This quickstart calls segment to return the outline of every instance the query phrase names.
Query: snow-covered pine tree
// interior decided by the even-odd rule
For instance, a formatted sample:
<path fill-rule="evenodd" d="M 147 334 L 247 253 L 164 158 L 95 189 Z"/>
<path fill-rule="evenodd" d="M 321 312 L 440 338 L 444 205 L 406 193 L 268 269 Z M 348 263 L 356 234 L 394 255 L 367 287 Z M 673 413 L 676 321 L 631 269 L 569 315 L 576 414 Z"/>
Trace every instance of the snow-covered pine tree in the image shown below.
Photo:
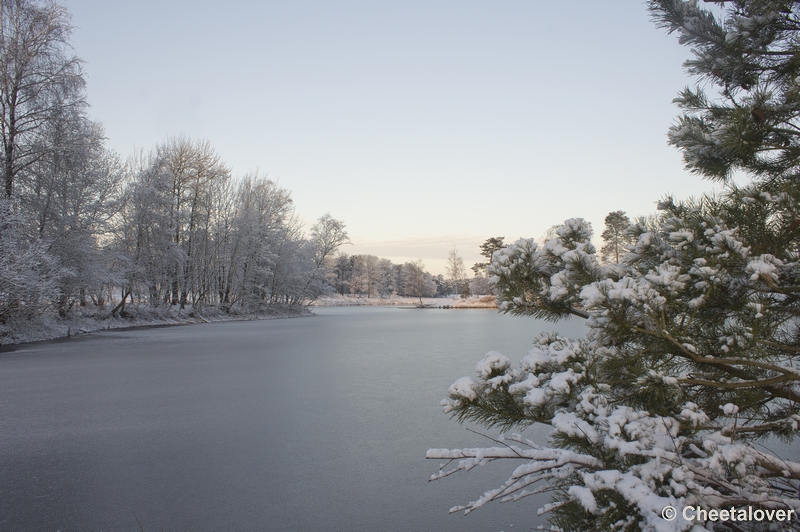
<path fill-rule="evenodd" d="M 696 1 L 654 0 L 649 5 L 657 24 L 677 33 L 696 55 L 686 68 L 720 90 L 710 95 L 698 88 L 684 90 L 677 102 L 685 109 L 669 140 L 682 150 L 689 170 L 726 184 L 722 194 L 682 202 L 664 198 L 656 224 L 639 221 L 625 231 L 636 243 L 620 264 L 600 266 L 583 219 L 568 220 L 543 246 L 524 238 L 496 254 L 489 269 L 502 311 L 556 321 L 569 315 L 585 317 L 589 332 L 578 340 L 546 333 L 535 340 L 533 349 L 516 365 L 499 353 L 490 353 L 477 365 L 477 377 L 464 377 L 453 384 L 443 405 L 453 417 L 507 430 L 542 422 L 553 427 L 548 442 L 534 442 L 518 435 L 499 437 L 497 446 L 481 449 L 430 449 L 428 458 L 455 460 L 432 478 L 438 478 L 500 458 L 524 459 L 506 483 L 459 509 L 471 511 L 492 500 L 517 500 L 538 492 L 552 492 L 554 502 L 546 507 L 551 524 L 564 530 L 800 530 L 800 463 L 795 456 L 782 456 L 769 451 L 773 442 L 800 436 L 800 209 L 797 165 L 800 103 L 800 26 L 797 3 L 777 1 L 731 1 L 701 9 Z M 772 519 L 698 522 L 681 518 L 687 506 L 715 509 L 747 508 L 772 512 Z M 735 171 L 746 171 L 752 182 L 740 188 L 729 179 Z M 678 518 L 668 522 L 661 514 L 666 505 L 677 509 Z"/>
<path fill-rule="evenodd" d="M 789 0 L 748 1 L 739 0 L 724 2 L 724 15 L 698 7 L 697 3 L 672 0 L 652 0 L 650 4 L 656 25 L 679 34 L 680 42 L 692 48 L 694 58 L 685 63 L 687 73 L 698 77 L 699 86 L 685 88 L 675 101 L 684 111 L 669 133 L 670 143 L 682 150 L 687 169 L 711 180 L 728 180 L 738 169 L 747 172 L 763 186 L 775 186 L 797 179 L 800 132 L 798 120 L 800 97 L 800 64 L 797 59 L 799 22 L 797 3 Z M 711 94 L 704 87 L 716 89 Z"/>

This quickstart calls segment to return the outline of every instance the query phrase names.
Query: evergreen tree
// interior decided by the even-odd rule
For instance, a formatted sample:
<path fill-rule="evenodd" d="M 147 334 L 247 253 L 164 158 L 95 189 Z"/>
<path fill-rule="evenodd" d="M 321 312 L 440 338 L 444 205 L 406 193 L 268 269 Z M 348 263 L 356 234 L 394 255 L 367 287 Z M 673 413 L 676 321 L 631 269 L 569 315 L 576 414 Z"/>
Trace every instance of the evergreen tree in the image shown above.
<path fill-rule="evenodd" d="M 777 530 L 798 530 L 800 464 L 795 457 L 775 455 L 766 445 L 776 437 L 790 440 L 800 435 L 800 374 L 797 369 L 800 335 L 800 224 L 797 177 L 797 157 L 800 20 L 795 2 L 726 2 L 721 6 L 699 8 L 696 1 L 653 0 L 649 6 L 658 24 L 678 33 L 696 54 L 686 69 L 720 88 L 713 98 L 700 89 L 685 89 L 677 102 L 686 110 L 670 134 L 670 142 L 682 150 L 689 170 L 727 184 L 722 194 L 684 201 L 662 199 L 656 220 L 639 220 L 624 231 L 635 243 L 619 264 L 601 266 L 590 241 L 590 230 L 584 220 L 569 220 L 542 246 L 523 238 L 496 255 L 490 266 L 502 311 L 556 321 L 571 315 L 587 318 L 587 335 L 576 340 L 545 333 L 535 340 L 533 349 L 515 366 L 502 354 L 491 352 L 477 365 L 477 377 L 462 377 L 451 386 L 444 410 L 456 417 L 506 429 L 544 423 L 553 428 L 547 446 L 513 434 L 489 449 L 431 449 L 428 458 L 458 460 L 456 467 L 434 474 L 435 479 L 500 458 L 527 459 L 504 485 L 457 509 L 471 511 L 492 500 L 517 500 L 538 492 L 553 492 L 554 504 L 548 506 L 550 523 L 564 530 Z M 726 519 L 703 524 L 681 518 L 689 506 L 736 511 Z M 729 179 L 735 170 L 745 170 L 754 180 L 741 188 Z M 747 507 L 782 518 L 747 520 Z M 661 511 L 669 505 L 677 510 L 677 520 L 665 520 Z"/>
<path fill-rule="evenodd" d="M 626 216 L 624 211 L 615 211 L 607 215 L 605 219 L 605 229 L 601 235 L 605 243 L 601 249 L 601 258 L 604 263 L 619 263 L 621 258 L 626 251 L 625 246 L 631 243 L 631 238 L 624 232 L 630 224 L 630 219 Z"/>
<path fill-rule="evenodd" d="M 650 3 L 655 22 L 670 32 L 677 32 L 681 43 L 691 46 L 695 58 L 684 63 L 688 73 L 698 77 L 699 84 L 695 88 L 686 87 L 675 101 L 683 110 L 677 124 L 670 129 L 668 142 L 682 150 L 687 169 L 709 179 L 728 181 L 737 170 L 743 170 L 766 185 L 779 186 L 797 180 L 800 152 L 800 64 L 797 59 L 799 22 L 796 2 L 786 0 L 752 1 L 737 0 L 725 2 L 724 16 L 717 16 L 714 11 L 698 7 L 697 3 L 674 0 L 655 0 Z M 716 89 L 712 94 L 703 87 Z"/>
<path fill-rule="evenodd" d="M 494 252 L 504 248 L 504 237 L 492 237 L 487 239 L 484 243 L 480 245 L 480 253 L 486 260 L 486 262 L 476 263 L 471 268 L 475 274 L 484 273 L 492 258 Z"/>

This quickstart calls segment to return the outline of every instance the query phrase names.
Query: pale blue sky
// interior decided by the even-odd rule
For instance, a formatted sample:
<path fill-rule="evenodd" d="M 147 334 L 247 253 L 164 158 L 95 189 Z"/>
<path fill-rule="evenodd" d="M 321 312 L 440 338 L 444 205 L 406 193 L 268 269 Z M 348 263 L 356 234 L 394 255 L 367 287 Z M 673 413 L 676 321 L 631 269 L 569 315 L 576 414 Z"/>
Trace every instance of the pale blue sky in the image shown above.
<path fill-rule="evenodd" d="M 455 244 L 469 265 L 478 260 L 477 246 L 489 236 L 539 237 L 552 225 L 578 215 L 591 221 L 599 235 L 607 212 L 624 209 L 631 215 L 653 213 L 655 201 L 668 192 L 684 197 L 712 189 L 710 184 L 684 172 L 679 153 L 666 145 L 666 131 L 678 113 L 670 100 L 690 81 L 680 66 L 690 53 L 651 23 L 643 2 L 436 1 L 360 2 L 153 1 L 65 0 L 77 28 L 72 39 L 76 53 L 85 60 L 92 116 L 105 125 L 109 146 L 126 156 L 177 134 L 208 139 L 238 176 L 257 168 L 292 192 L 299 215 L 309 223 L 327 211 L 346 223 L 354 244 L 345 251 L 386 256 L 397 262 L 421 257 L 433 273 L 441 273 L 448 252 Z"/>

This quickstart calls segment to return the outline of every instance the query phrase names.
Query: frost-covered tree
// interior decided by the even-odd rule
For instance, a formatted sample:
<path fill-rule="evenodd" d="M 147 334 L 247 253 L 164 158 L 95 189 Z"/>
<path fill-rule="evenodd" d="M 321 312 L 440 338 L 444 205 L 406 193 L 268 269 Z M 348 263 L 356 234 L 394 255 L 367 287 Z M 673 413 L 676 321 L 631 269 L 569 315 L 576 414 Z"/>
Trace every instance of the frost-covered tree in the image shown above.
<path fill-rule="evenodd" d="M 72 29 L 66 8 L 50 0 L 1 0 L 0 5 L 0 135 L 2 139 L 3 181 L 5 196 L 12 197 L 18 175 L 54 148 L 53 144 L 41 138 L 45 125 L 52 119 L 52 115 L 66 108 L 72 111 L 85 107 L 83 89 L 85 82 L 83 78 L 80 60 L 71 53 L 69 39 Z"/>
<path fill-rule="evenodd" d="M 322 267 L 327 259 L 331 258 L 342 245 L 350 243 L 350 239 L 348 235 L 343 222 L 332 217 L 329 212 L 320 217 L 311 229 L 311 240 L 315 249 L 314 258 L 314 262 L 317 267 Z"/>
<path fill-rule="evenodd" d="M 0 275 L 0 339 L 12 333 L 18 328 L 25 327 L 25 322 L 41 315 L 52 307 L 53 295 L 57 293 L 58 284 L 65 273 L 58 265 L 40 240 L 29 240 L 22 234 L 25 224 L 25 219 L 14 212 L 19 210 L 9 203 L 13 200 L 0 196 Z"/>
<path fill-rule="evenodd" d="M 183 309 L 191 298 L 196 301 L 202 291 L 200 284 L 205 274 L 203 270 L 206 264 L 206 244 L 210 242 L 209 231 L 211 226 L 213 199 L 219 187 L 230 178 L 230 171 L 208 141 L 196 141 L 182 136 L 169 139 L 157 147 L 154 161 L 171 186 L 167 191 L 170 208 L 170 214 L 174 243 L 181 252 L 181 258 L 173 265 L 171 298 L 173 304 L 180 304 Z"/>
<path fill-rule="evenodd" d="M 378 292 L 378 271 L 377 267 L 379 259 L 376 255 L 354 255 L 352 258 L 353 268 L 353 272 L 350 283 L 351 293 L 354 295 L 362 295 L 368 298 L 377 296 Z"/>
<path fill-rule="evenodd" d="M 126 168 L 127 177 L 122 197 L 122 207 L 115 221 L 113 245 L 109 246 L 109 252 L 115 255 L 114 271 L 119 278 L 121 295 L 119 307 L 114 308 L 114 314 L 124 310 L 126 299 L 137 292 L 153 307 L 169 300 L 175 264 L 182 260 L 181 250 L 174 242 L 172 226 L 169 176 L 164 172 L 155 151 L 146 156 L 142 152 L 129 161 Z"/>
<path fill-rule="evenodd" d="M 124 205 L 116 221 L 113 250 L 121 282 L 121 300 L 113 314 L 123 313 L 126 299 L 136 297 L 152 306 L 163 304 L 198 307 L 217 304 L 226 312 L 253 312 L 275 303 L 303 305 L 329 291 L 328 259 L 347 238 L 344 224 L 327 214 L 320 218 L 305 238 L 289 192 L 263 176 L 248 174 L 236 182 L 229 178 L 226 167 L 207 143 L 178 138 L 165 143 L 145 157 L 137 157 L 128 166 L 129 178 L 123 196 Z"/>
<path fill-rule="evenodd" d="M 397 288 L 396 280 L 394 274 L 393 265 L 389 259 L 381 258 L 378 262 L 377 267 L 379 283 L 380 288 L 379 293 L 381 298 L 391 295 Z"/>
<path fill-rule="evenodd" d="M 431 274 L 426 271 L 424 263 L 421 258 L 415 261 L 405 263 L 402 268 L 403 282 L 403 295 L 411 297 L 418 297 L 421 305 L 423 297 L 430 297 L 436 294 L 436 285 Z"/>
<path fill-rule="evenodd" d="M 335 291 L 341 295 L 344 295 L 349 292 L 350 288 L 353 271 L 353 263 L 350 256 L 345 253 L 341 252 L 334 259 L 331 272 L 333 278 L 331 283 Z"/>
<path fill-rule="evenodd" d="M 489 281 L 487 277 L 481 273 L 482 274 L 476 274 L 474 278 L 469 282 L 470 293 L 474 295 L 487 295 L 491 293 L 491 287 Z"/>
<path fill-rule="evenodd" d="M 388 259 L 370 255 L 349 255 L 341 253 L 331 259 L 324 268 L 326 277 L 334 290 L 342 295 L 377 297 L 383 298 L 396 294 L 412 297 L 424 297 L 437 295 L 436 283 L 430 273 L 426 272 L 420 260 L 413 263 L 394 264 Z"/>
<path fill-rule="evenodd" d="M 625 231 L 631 223 L 624 211 L 615 211 L 607 215 L 604 221 L 605 228 L 601 236 L 605 243 L 601 248 L 601 258 L 603 262 L 607 263 L 611 262 L 618 263 L 626 251 L 625 245 L 632 243 L 630 238 L 626 235 Z"/>
<path fill-rule="evenodd" d="M 36 249 L 38 258 L 30 265 L 31 271 L 43 271 L 39 266 L 49 260 L 60 274 L 42 280 L 41 288 L 48 287 L 36 297 L 37 302 L 48 301 L 47 308 L 56 308 L 61 316 L 65 316 L 76 302 L 84 305 L 112 279 L 107 255 L 102 250 L 102 241 L 107 240 L 111 226 L 110 221 L 119 208 L 119 185 L 122 174 L 118 158 L 104 149 L 102 127 L 88 118 L 81 61 L 73 55 L 68 41 L 72 30 L 67 9 L 53 1 L 31 0 L 3 0 L 0 6 L 0 150 L 5 196 L 15 201 L 5 203 L 6 208 L 17 207 L 13 232 L 3 235 L 7 249 L 11 239 L 19 239 L 13 247 L 28 250 L 15 259 L 15 264 Z M 15 307 L 21 315 L 31 315 L 30 309 L 41 307 L 35 301 Z"/>
<path fill-rule="evenodd" d="M 46 151 L 18 177 L 15 194 L 30 222 L 28 226 L 28 239 L 40 239 L 48 251 L 64 270 L 57 289 L 58 309 L 60 315 L 65 316 L 76 303 L 85 306 L 90 297 L 95 297 L 116 280 L 101 242 L 108 239 L 113 228 L 111 223 L 121 207 L 120 194 L 124 167 L 116 155 L 105 150 L 102 126 L 90 121 L 81 110 L 67 107 L 53 117 L 42 129 L 41 138 L 59 149 Z"/>
<path fill-rule="evenodd" d="M 251 175 L 240 182 L 237 189 L 236 210 L 232 223 L 235 228 L 232 237 L 232 249 L 227 268 L 230 278 L 229 282 L 230 288 L 225 304 L 231 306 L 235 305 L 245 310 L 252 310 L 269 303 L 284 302 L 291 297 L 298 281 L 295 274 L 293 254 L 301 251 L 301 226 L 294 212 L 294 205 L 289 192 L 270 180 L 258 175 Z M 305 257 L 311 260 L 308 250 L 303 250 Z"/>
<path fill-rule="evenodd" d="M 590 230 L 582 219 L 569 220 L 541 245 L 524 238 L 496 254 L 489 268 L 502 311 L 554 321 L 570 316 L 586 318 L 587 334 L 577 340 L 546 333 L 535 339 L 533 349 L 516 365 L 501 353 L 491 352 L 477 365 L 477 376 L 461 378 L 452 385 L 443 407 L 454 417 L 508 430 L 540 423 L 552 427 L 548 442 L 535 442 L 517 434 L 498 437 L 496 446 L 479 449 L 431 449 L 428 458 L 456 461 L 433 476 L 438 478 L 501 458 L 521 462 L 507 482 L 459 509 L 471 511 L 493 500 L 518 500 L 535 493 L 552 493 L 552 503 L 544 508 L 552 525 L 564 530 L 800 530 L 800 463 L 795 456 L 778 455 L 770 450 L 776 438 L 791 440 L 800 435 L 800 372 L 797 367 L 800 341 L 800 205 L 796 175 L 797 87 L 798 19 L 795 2 L 725 2 L 721 7 L 699 8 L 696 1 L 665 0 L 649 2 L 655 19 L 692 47 L 696 58 L 686 64 L 690 72 L 713 82 L 721 89 L 712 98 L 699 89 L 685 90 L 678 103 L 688 110 L 671 132 L 671 142 L 682 149 L 690 170 L 725 182 L 735 169 L 747 171 L 754 180 L 742 188 L 729 181 L 721 194 L 688 201 L 661 200 L 659 217 L 634 223 L 624 232 L 635 243 L 619 264 L 600 265 L 590 240 Z M 748 506 L 772 516 L 793 512 L 794 519 L 749 521 L 739 513 L 725 521 L 691 522 L 680 517 L 687 506 L 729 510 Z M 679 517 L 669 522 L 661 516 L 666 505 L 676 508 Z"/>

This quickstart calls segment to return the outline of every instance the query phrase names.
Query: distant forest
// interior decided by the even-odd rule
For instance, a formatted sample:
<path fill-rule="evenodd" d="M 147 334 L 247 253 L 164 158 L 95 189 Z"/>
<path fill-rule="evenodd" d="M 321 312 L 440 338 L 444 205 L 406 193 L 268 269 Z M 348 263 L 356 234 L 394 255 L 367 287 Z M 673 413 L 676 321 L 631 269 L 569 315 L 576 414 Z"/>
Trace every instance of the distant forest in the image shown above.
<path fill-rule="evenodd" d="M 340 252 L 331 262 L 329 281 L 336 292 L 342 295 L 376 298 L 385 298 L 394 294 L 407 297 L 439 297 L 455 294 L 464 296 L 471 295 L 485 295 L 490 293 L 489 280 L 482 272 L 478 271 L 473 279 L 467 279 L 463 270 L 447 278 L 440 274 L 435 276 L 426 271 L 423 262 L 419 260 L 400 264 L 393 264 L 390 260 L 372 255 L 349 255 Z"/>

